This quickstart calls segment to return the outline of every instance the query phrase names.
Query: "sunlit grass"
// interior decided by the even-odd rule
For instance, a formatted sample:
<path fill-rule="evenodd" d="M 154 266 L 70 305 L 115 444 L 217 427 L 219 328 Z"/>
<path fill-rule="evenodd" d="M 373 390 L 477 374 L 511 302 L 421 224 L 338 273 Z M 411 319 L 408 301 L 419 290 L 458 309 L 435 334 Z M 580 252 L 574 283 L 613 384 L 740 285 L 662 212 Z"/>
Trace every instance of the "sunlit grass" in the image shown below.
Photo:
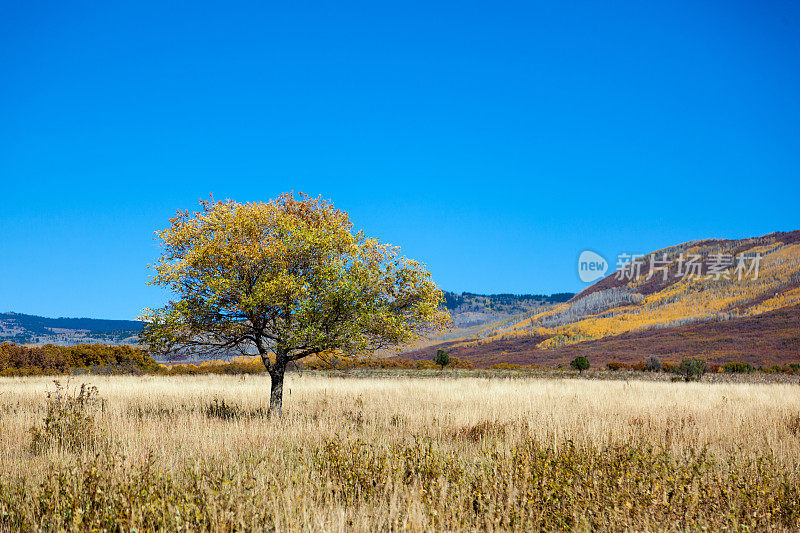
<path fill-rule="evenodd" d="M 409 377 L 351 379 L 294 373 L 287 378 L 284 417 L 268 419 L 268 378 L 264 376 L 111 377 L 85 376 L 80 381 L 97 387 L 104 404 L 84 422 L 94 444 L 74 449 L 54 446 L 33 450 L 31 428 L 42 427 L 47 414 L 45 393 L 55 387 L 47 378 L 3 378 L 0 383 L 0 528 L 86 529 L 149 528 L 310 530 L 604 528 L 662 529 L 701 526 L 797 528 L 800 509 L 800 386 L 785 384 L 726 384 L 499 378 L 414 379 Z"/>

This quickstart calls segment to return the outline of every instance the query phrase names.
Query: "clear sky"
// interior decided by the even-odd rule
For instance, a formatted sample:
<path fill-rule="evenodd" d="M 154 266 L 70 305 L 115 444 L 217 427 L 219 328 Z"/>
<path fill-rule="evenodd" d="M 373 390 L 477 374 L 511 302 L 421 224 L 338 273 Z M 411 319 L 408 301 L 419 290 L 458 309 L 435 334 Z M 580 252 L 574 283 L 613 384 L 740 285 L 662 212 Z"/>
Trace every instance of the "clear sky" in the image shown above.
<path fill-rule="evenodd" d="M 161 305 L 166 295 L 144 284 L 158 250 L 153 235 L 177 209 L 193 208 L 207 194 L 242 201 L 268 200 L 289 189 L 324 196 L 346 211 L 367 234 L 401 246 L 404 253 L 427 264 L 442 287 L 453 291 L 546 293 L 581 290 L 575 263 L 587 247 L 613 258 L 619 252 L 642 252 L 703 237 L 738 238 L 800 228 L 800 8 L 799 0 L 620 2 L 250 2 L 0 2 L 0 310 L 55 316 L 134 318 L 143 307 Z"/>

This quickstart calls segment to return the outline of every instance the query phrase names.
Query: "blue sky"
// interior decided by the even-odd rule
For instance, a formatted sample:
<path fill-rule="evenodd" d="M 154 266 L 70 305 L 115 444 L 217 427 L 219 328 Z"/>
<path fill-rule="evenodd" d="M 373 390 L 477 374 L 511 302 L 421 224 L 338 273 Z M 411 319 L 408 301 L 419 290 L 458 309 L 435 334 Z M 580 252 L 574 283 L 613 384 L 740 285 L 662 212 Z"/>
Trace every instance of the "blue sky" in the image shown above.
<path fill-rule="evenodd" d="M 134 318 L 143 307 L 160 305 L 167 295 L 144 284 L 158 250 L 153 235 L 177 209 L 194 208 L 208 194 L 243 201 L 268 200 L 289 189 L 326 197 L 351 214 L 356 226 L 426 263 L 442 287 L 454 291 L 547 293 L 582 289 L 575 262 L 587 247 L 612 257 L 619 252 L 644 252 L 700 237 L 738 238 L 800 228 L 800 1 L 754 2 L 368 2 L 363 3 L 249 2 L 0 2 L 0 309 L 50 316 Z"/>

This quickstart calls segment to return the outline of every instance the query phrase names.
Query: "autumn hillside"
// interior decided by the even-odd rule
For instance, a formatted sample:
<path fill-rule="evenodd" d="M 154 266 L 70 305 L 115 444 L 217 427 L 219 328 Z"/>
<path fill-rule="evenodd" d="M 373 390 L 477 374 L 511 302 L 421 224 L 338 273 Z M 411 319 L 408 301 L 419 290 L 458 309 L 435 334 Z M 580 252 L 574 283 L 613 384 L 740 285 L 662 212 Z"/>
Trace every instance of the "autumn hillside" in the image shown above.
<path fill-rule="evenodd" d="M 733 359 L 757 363 L 800 360 L 800 230 L 741 240 L 715 240 L 694 241 L 655 251 L 630 263 L 627 267 L 602 279 L 567 302 L 528 316 L 522 314 L 507 327 L 493 330 L 487 334 L 460 339 L 445 344 L 452 354 L 482 365 L 506 362 L 520 364 L 557 364 L 577 355 L 587 355 L 598 361 L 623 360 L 655 354 L 670 360 L 693 354 L 722 362 Z M 427 352 L 419 350 L 401 355 L 413 358 L 425 357 Z"/>

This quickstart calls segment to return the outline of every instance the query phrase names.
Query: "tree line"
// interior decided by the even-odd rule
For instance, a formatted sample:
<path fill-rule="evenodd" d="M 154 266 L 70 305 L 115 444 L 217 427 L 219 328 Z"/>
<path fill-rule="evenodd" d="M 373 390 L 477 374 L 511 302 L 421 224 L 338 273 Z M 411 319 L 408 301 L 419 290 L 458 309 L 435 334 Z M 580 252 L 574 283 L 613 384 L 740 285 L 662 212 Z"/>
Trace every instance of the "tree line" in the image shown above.
<path fill-rule="evenodd" d="M 160 365 L 143 350 L 135 347 L 124 345 L 82 344 L 71 346 L 60 346 L 49 344 L 42 346 L 23 346 L 5 342 L 0 345 L 0 375 L 26 375 L 59 374 L 100 367 L 110 368 L 125 371 L 151 372 L 159 369 Z"/>

